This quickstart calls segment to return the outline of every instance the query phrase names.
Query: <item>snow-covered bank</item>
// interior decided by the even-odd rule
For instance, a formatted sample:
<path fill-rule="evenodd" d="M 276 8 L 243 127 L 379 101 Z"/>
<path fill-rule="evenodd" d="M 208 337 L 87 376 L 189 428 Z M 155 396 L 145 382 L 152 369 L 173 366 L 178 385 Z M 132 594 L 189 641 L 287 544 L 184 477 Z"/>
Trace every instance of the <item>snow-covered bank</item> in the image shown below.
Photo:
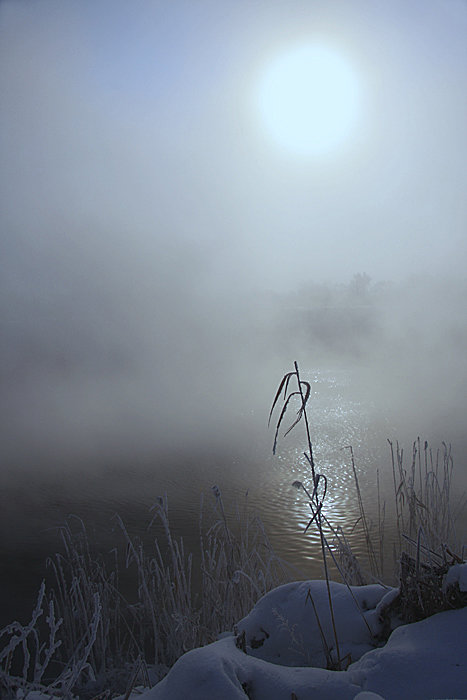
<path fill-rule="evenodd" d="M 329 670 L 329 662 L 337 665 L 335 634 L 330 613 L 326 581 L 304 581 L 280 586 L 261 598 L 248 615 L 239 622 L 234 633 L 225 634 L 217 642 L 189 651 L 178 660 L 165 678 L 151 689 L 134 688 L 130 695 L 120 696 L 118 700 L 229 700 L 412 700 L 467 698 L 467 607 L 445 611 L 411 624 L 403 624 L 396 616 L 398 589 L 375 585 L 350 587 L 337 583 L 330 583 L 341 664 L 346 670 Z M 452 566 L 445 577 L 445 588 L 453 586 L 465 594 L 467 587 L 467 564 Z M 31 700 L 51 700 L 58 696 L 34 692 L 22 694 L 19 690 L 16 697 Z"/>
<path fill-rule="evenodd" d="M 244 700 L 249 697 L 259 700 L 344 700 L 382 697 L 388 700 L 467 697 L 467 608 L 439 613 L 420 622 L 398 626 L 384 645 L 379 641 L 395 591 L 377 585 L 347 588 L 342 584 L 332 584 L 332 592 L 341 659 L 345 654 L 350 662 L 346 671 L 339 672 L 320 667 L 326 664 L 321 634 L 334 655 L 335 648 L 325 581 L 285 584 L 262 598 L 248 616 L 238 625 L 237 636 L 231 635 L 205 647 L 193 650 L 182 656 L 165 678 L 151 690 L 142 693 L 142 700 L 196 700 Z M 313 599 L 314 608 L 307 593 L 308 589 Z M 309 661 L 314 667 L 301 665 Z"/>

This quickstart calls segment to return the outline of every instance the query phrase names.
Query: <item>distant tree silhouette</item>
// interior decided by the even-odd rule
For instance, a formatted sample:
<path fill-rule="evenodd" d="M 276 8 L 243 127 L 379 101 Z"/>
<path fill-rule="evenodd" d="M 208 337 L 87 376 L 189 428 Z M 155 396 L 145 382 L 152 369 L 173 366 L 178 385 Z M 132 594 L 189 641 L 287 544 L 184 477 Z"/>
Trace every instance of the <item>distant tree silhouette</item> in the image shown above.
<path fill-rule="evenodd" d="M 356 273 L 353 277 L 349 285 L 350 294 L 359 298 L 363 298 L 367 296 L 369 291 L 369 287 L 371 282 L 370 276 L 366 273 Z"/>

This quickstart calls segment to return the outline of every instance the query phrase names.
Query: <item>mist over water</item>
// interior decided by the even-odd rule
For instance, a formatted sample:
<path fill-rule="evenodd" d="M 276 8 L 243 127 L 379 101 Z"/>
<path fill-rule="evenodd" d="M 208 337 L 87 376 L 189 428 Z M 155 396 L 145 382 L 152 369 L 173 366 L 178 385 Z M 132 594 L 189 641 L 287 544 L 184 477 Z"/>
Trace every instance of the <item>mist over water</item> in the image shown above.
<path fill-rule="evenodd" d="M 301 425 L 284 440 L 281 433 L 276 457 L 271 454 L 275 427 L 267 428 L 267 415 L 280 378 L 297 357 L 304 377 L 312 383 L 309 409 L 314 453 L 318 470 L 329 478 L 325 512 L 335 525 L 351 533 L 359 515 L 348 445 L 352 445 L 368 515 L 376 522 L 376 486 L 378 469 L 383 499 L 391 502 L 392 478 L 387 439 L 399 440 L 406 450 L 409 467 L 412 441 L 419 436 L 437 449 L 443 440 L 452 444 L 456 473 L 455 490 L 467 487 L 465 425 L 466 344 L 461 311 L 466 296 L 460 285 L 435 317 L 436 282 L 415 280 L 403 286 L 365 284 L 364 292 L 357 290 L 363 276 L 356 276 L 349 284 L 312 286 L 295 294 L 257 299 L 257 324 L 245 314 L 233 334 L 226 328 L 228 343 L 221 337 L 219 357 L 214 356 L 211 333 L 205 330 L 209 341 L 187 365 L 177 363 L 176 347 L 166 364 L 168 380 L 159 381 L 142 348 L 139 364 L 136 347 L 132 359 L 134 368 L 114 369 L 108 374 L 77 359 L 68 373 L 56 369 L 54 352 L 38 367 L 28 366 L 29 374 L 21 386 L 23 394 L 13 391 L 4 428 L 1 521 L 5 579 L 2 584 L 9 598 L 5 621 L 15 601 L 22 612 L 44 573 L 44 559 L 59 547 L 59 527 L 70 513 L 80 516 L 101 550 L 110 552 L 115 534 L 114 514 L 119 512 L 133 534 L 143 535 L 150 518 L 150 506 L 167 492 L 173 528 L 196 550 L 200 500 L 203 493 L 208 513 L 214 504 L 210 487 L 218 485 L 229 509 L 245 500 L 258 512 L 279 555 L 300 568 L 301 576 L 320 575 L 319 544 L 314 533 L 302 534 L 310 515 L 305 496 L 291 486 L 296 479 L 310 487 L 311 477 L 303 452 L 307 446 Z M 423 299 L 431 299 L 431 324 L 426 326 L 424 308 L 419 305 L 420 285 L 426 286 Z M 358 534 L 352 538 L 356 554 L 364 551 Z M 403 291 L 404 306 L 396 310 L 395 302 Z M 21 357 L 22 345 L 17 343 L 13 357 Z M 417 290 L 411 299 L 407 288 Z"/>
<path fill-rule="evenodd" d="M 311 418 L 316 457 L 330 478 L 329 506 L 339 524 L 354 522 L 355 511 L 346 445 L 353 444 L 364 487 L 373 490 L 376 468 L 388 467 L 387 437 L 410 445 L 414 439 L 451 442 L 460 484 L 466 485 L 467 330 L 465 157 L 467 104 L 465 92 L 467 10 L 462 2 L 395 2 L 386 8 L 366 2 L 320 3 L 255 3 L 206 3 L 196 8 L 190 3 L 81 2 L 5 2 L 0 4 L 0 218 L 1 529 L 4 597 L 20 608 L 41 582 L 44 557 L 54 551 L 57 527 L 68 513 L 78 513 L 110 548 L 107 526 L 116 510 L 139 532 L 153 499 L 167 491 L 176 531 L 192 532 L 198 517 L 200 493 L 217 483 L 231 502 L 248 492 L 282 553 L 305 566 L 311 555 L 303 553 L 300 529 L 307 522 L 300 495 L 290 487 L 305 466 L 301 433 L 288 438 L 273 459 L 266 417 L 279 380 L 296 359 L 312 385 Z M 359 69 L 367 117 L 342 153 L 320 161 L 288 158 L 273 149 L 252 109 L 256 76 L 270 54 L 305 34 L 337 43 Z"/>

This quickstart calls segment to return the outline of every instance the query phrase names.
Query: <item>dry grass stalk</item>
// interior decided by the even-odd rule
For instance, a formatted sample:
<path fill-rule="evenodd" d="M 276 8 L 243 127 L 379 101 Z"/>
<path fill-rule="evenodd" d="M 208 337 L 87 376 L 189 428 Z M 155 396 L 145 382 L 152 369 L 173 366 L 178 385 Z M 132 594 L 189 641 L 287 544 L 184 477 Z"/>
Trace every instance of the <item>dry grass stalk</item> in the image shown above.
<path fill-rule="evenodd" d="M 301 379 L 297 362 L 294 361 L 294 371 L 285 374 L 280 383 L 272 404 L 269 416 L 270 423 L 274 410 L 283 392 L 283 402 L 276 425 L 274 438 L 273 453 L 276 451 L 280 427 L 284 419 L 286 412 L 294 397 L 300 400 L 295 419 L 285 432 L 284 437 L 292 431 L 302 420 L 304 421 L 308 450 L 304 455 L 310 467 L 313 486 L 311 495 L 301 482 L 296 482 L 307 494 L 309 498 L 309 505 L 312 515 L 305 529 L 305 533 L 314 522 L 319 532 L 323 564 L 327 589 L 329 608 L 335 643 L 337 658 L 335 666 L 340 669 L 342 664 L 330 587 L 330 577 L 326 551 L 330 548 L 324 532 L 324 517 L 322 511 L 327 489 L 327 479 L 325 475 L 316 472 L 313 451 L 309 421 L 307 411 L 307 403 L 310 397 L 311 391 L 310 383 Z M 288 390 L 292 379 L 296 380 L 297 390 L 293 391 Z"/>

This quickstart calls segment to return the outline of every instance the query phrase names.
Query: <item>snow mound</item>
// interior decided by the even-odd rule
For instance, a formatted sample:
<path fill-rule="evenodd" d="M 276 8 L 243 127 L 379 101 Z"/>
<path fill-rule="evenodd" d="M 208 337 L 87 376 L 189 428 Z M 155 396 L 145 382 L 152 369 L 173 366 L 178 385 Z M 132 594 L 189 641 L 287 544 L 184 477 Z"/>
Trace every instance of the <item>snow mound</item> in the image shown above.
<path fill-rule="evenodd" d="M 425 700 L 429 698 L 467 698 L 467 608 L 439 613 L 419 622 L 399 627 L 393 632 L 385 646 L 367 653 L 358 661 L 350 666 L 346 673 L 356 685 L 360 685 L 363 689 L 379 693 L 387 700 L 398 700 L 409 697 L 413 700 Z"/>
<path fill-rule="evenodd" d="M 290 700 L 292 692 L 301 700 L 352 700 L 362 688 L 353 684 L 347 673 L 341 673 L 318 668 L 292 668 L 269 663 L 246 654 L 236 647 L 234 637 L 221 640 L 205 647 L 188 652 L 178 660 L 166 677 L 152 689 L 140 696 L 142 700 L 243 700 L 250 697 L 256 700 Z"/>
<path fill-rule="evenodd" d="M 337 659 L 335 638 L 330 611 L 327 586 L 325 581 L 316 580 L 285 584 L 275 589 L 261 598 L 252 610 L 237 626 L 239 638 L 243 638 L 248 655 L 285 666 L 310 666 L 327 668 L 325 645 L 330 649 L 333 660 Z M 388 589 L 378 584 L 356 587 L 348 587 L 342 583 L 330 582 L 330 590 L 341 659 L 347 657 L 348 661 L 355 661 L 368 651 L 376 647 L 381 628 L 379 618 L 380 611 L 377 607 L 388 593 Z"/>
<path fill-rule="evenodd" d="M 467 685 L 467 608 L 443 612 L 416 623 L 400 626 L 394 630 L 385 646 L 375 649 L 375 637 L 381 625 L 380 616 L 396 597 L 398 591 L 376 585 L 351 588 L 351 592 L 341 584 L 332 583 L 331 591 L 342 652 L 349 652 L 353 658 L 361 657 L 342 672 L 298 665 L 304 654 L 315 663 L 324 661 L 317 615 L 325 635 L 334 643 L 325 581 L 289 583 L 267 594 L 239 624 L 237 638 L 231 635 L 205 647 L 190 651 L 179 659 L 165 678 L 153 688 L 140 695 L 141 700 L 242 700 L 250 697 L 259 700 L 290 700 L 294 693 L 299 700 L 422 700 L 428 698 L 465 698 Z M 316 607 L 317 616 L 309 599 L 308 589 Z M 294 640 L 300 640 L 300 647 L 294 648 Z"/>
<path fill-rule="evenodd" d="M 463 593 L 467 592 L 467 563 L 457 564 L 449 568 L 443 582 L 443 586 L 444 590 L 446 590 L 457 583 L 459 587 L 460 592 Z"/>

